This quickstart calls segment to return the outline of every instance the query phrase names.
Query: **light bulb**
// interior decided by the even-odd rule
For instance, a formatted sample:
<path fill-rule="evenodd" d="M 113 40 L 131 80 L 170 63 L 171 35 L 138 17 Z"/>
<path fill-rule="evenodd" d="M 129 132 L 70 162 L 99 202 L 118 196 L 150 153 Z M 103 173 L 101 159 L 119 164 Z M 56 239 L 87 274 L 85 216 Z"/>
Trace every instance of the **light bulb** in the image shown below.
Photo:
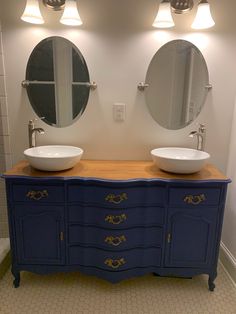
<path fill-rule="evenodd" d="M 65 7 L 62 17 L 61 16 L 60 23 L 61 23 L 65 25 L 76 26 L 80 25 L 83 23 L 80 17 L 78 12 L 77 7 L 76 1 L 72 0 L 66 0 Z"/>
<path fill-rule="evenodd" d="M 171 11 L 170 2 L 162 2 L 159 7 L 159 9 L 155 19 L 152 25 L 153 27 L 162 28 L 169 28 L 174 26 L 175 25 L 173 20 L 172 18 Z"/>
<path fill-rule="evenodd" d="M 209 2 L 203 1 L 200 4 L 199 2 L 197 13 L 195 18 L 191 26 L 194 29 L 206 29 L 214 26 L 215 24 L 215 23 L 211 15 Z"/>
<path fill-rule="evenodd" d="M 29 23 L 36 24 L 43 24 L 44 22 L 44 20 L 42 16 L 39 8 L 39 4 L 38 0 L 27 0 L 26 6 L 22 16 L 21 15 L 21 20 L 22 20 Z"/>

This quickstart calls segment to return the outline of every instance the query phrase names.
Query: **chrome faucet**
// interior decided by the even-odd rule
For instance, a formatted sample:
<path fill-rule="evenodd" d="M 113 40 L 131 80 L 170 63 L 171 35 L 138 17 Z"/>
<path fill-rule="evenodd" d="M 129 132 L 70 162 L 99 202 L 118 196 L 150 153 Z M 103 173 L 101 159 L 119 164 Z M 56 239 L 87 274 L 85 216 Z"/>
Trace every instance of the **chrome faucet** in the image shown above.
<path fill-rule="evenodd" d="M 206 128 L 204 124 L 200 124 L 198 130 L 199 131 L 193 131 L 189 133 L 189 137 L 193 138 L 194 137 L 196 136 L 197 138 L 197 150 L 204 150 L 205 146 L 206 132 Z"/>
<path fill-rule="evenodd" d="M 43 134 L 45 133 L 44 129 L 40 128 L 35 128 L 34 123 L 37 119 L 32 119 L 34 120 L 29 120 L 28 127 L 29 144 L 29 147 L 35 147 L 36 145 L 36 132 L 40 133 L 38 134 Z"/>

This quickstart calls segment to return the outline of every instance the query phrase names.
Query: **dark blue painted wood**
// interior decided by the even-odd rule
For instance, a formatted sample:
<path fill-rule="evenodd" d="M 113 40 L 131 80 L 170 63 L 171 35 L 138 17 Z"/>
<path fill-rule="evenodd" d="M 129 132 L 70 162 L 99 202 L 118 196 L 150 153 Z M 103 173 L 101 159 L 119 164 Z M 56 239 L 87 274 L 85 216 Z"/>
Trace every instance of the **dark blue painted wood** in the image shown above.
<path fill-rule="evenodd" d="M 77 202 L 85 204 L 100 204 L 98 205 L 111 208 L 130 207 L 134 206 L 151 205 L 163 204 L 165 195 L 165 190 L 162 186 L 156 187 L 152 187 L 146 188 L 143 186 L 139 187 L 127 187 L 121 185 L 119 188 L 116 183 L 115 186 L 111 183 L 105 186 L 91 185 L 84 185 L 72 184 L 68 186 L 68 202 Z"/>
<path fill-rule="evenodd" d="M 164 208 L 158 207 L 140 207 L 116 209 L 110 209 L 99 207 L 94 206 L 94 207 L 75 205 L 68 205 L 69 221 L 72 222 L 79 222 L 83 224 L 92 225 L 108 228 L 116 229 L 132 227 L 138 226 L 159 225 L 163 225 L 164 221 L 164 216 L 165 212 Z"/>
<path fill-rule="evenodd" d="M 137 228 L 118 230 L 101 229 L 96 227 L 84 226 L 74 224 L 69 226 L 68 240 L 70 245 L 77 244 L 94 247 L 99 247 L 103 249 L 110 250 L 122 250 L 135 248 L 140 247 L 162 247 L 163 235 L 163 230 L 161 227 Z"/>
<path fill-rule="evenodd" d="M 201 181 L 142 179 L 122 181 L 93 179 L 87 178 L 65 178 L 61 177 L 37 178 L 7 176 L 6 181 L 12 255 L 12 272 L 15 278 L 14 285 L 19 287 L 20 277 L 20 271 L 26 270 L 44 274 L 57 271 L 73 271 L 77 270 L 91 275 L 95 275 L 111 282 L 117 282 L 124 279 L 153 272 L 163 276 L 179 276 L 188 277 L 200 274 L 208 274 L 210 291 L 214 288 L 219 250 L 224 208 L 227 186 L 230 180 L 215 181 Z M 50 192 L 48 197 L 38 200 L 30 200 L 24 196 L 29 190 L 46 189 Z M 127 240 L 115 248 L 104 242 L 104 236 L 110 236 L 117 237 L 126 233 Z M 204 201 L 196 205 L 188 204 L 182 200 L 187 195 L 195 195 L 204 194 L 206 197 Z M 113 260 L 113 268 L 105 263 L 108 258 Z M 109 194 L 113 194 L 114 203 L 106 199 Z M 126 262 L 117 267 L 117 261 L 122 259 Z M 127 197 L 120 201 L 119 195 L 126 193 Z M 106 216 L 114 216 L 112 222 L 107 221 Z M 120 215 L 126 215 L 124 221 L 120 220 Z M 60 239 L 60 231 L 63 231 L 64 239 Z"/>
<path fill-rule="evenodd" d="M 197 276 L 195 275 L 205 274 L 210 275 L 209 268 L 174 268 L 157 266 L 157 267 L 152 266 L 146 267 L 137 267 L 130 269 L 126 270 L 114 271 L 100 269 L 96 267 L 92 267 L 77 265 L 65 265 L 61 266 L 55 265 L 18 265 L 14 268 L 18 273 L 24 270 L 32 272 L 39 274 L 48 274 L 58 272 L 75 272 L 77 271 L 86 274 L 99 277 L 108 281 L 112 283 L 117 283 L 122 280 L 134 277 L 140 276 L 151 273 L 155 273 L 161 276 L 176 277 L 184 277 L 182 278 Z M 80 275 L 78 272 L 78 281 Z"/>
<path fill-rule="evenodd" d="M 127 251 L 117 252 L 111 252 L 99 249 L 91 248 L 84 248 L 77 246 L 73 246 L 69 248 L 69 265 L 75 265 L 90 266 L 106 270 L 113 271 L 120 271 L 137 267 L 159 266 L 161 258 L 161 249 L 157 248 L 139 249 L 135 249 Z M 110 267 L 106 262 L 107 260 L 113 260 Z M 123 261 L 119 267 L 118 261 Z"/>
<path fill-rule="evenodd" d="M 51 202 L 55 203 L 56 202 L 64 202 L 64 187 L 62 186 L 54 185 L 56 186 L 46 184 L 42 185 L 35 185 L 13 184 L 12 189 L 12 193 L 13 201 L 18 202 L 31 202 L 29 203 L 35 202 L 40 203 Z M 34 195 L 31 195 L 33 191 Z"/>
<path fill-rule="evenodd" d="M 221 190 L 220 188 L 202 188 L 197 187 L 193 188 L 187 188 L 183 189 L 182 187 L 180 188 L 176 188 L 176 187 L 170 189 L 169 202 L 170 205 L 181 206 L 182 208 L 186 207 L 188 208 L 192 207 L 196 208 L 196 206 L 201 206 L 218 205 L 219 203 L 220 198 Z M 186 201 L 185 200 L 186 197 L 190 196 L 197 197 L 203 195 L 203 200 L 198 202 L 200 203 L 198 204 L 190 204 Z"/>
<path fill-rule="evenodd" d="M 17 252 L 17 260 L 19 264 L 64 264 L 65 259 L 64 248 L 64 244 L 60 237 L 62 232 L 64 232 L 64 221 L 63 214 L 64 208 L 54 206 L 46 207 L 38 205 L 33 206 L 25 205 L 15 205 L 13 211 L 16 238 Z"/>
<path fill-rule="evenodd" d="M 166 257 L 166 265 L 174 267 L 199 267 L 208 265 L 210 267 L 213 262 L 214 247 L 216 231 L 217 211 L 217 207 L 211 208 L 198 208 L 197 210 L 193 208 L 183 209 L 170 208 L 169 213 L 169 224 L 170 242 L 167 247 L 169 246 Z"/>

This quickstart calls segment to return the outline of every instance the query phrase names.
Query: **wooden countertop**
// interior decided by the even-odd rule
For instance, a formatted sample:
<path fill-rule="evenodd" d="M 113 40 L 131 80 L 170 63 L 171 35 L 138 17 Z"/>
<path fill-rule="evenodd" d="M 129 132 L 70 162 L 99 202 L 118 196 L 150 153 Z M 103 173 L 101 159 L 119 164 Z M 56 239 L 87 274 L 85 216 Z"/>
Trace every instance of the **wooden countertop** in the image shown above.
<path fill-rule="evenodd" d="M 74 167 L 68 170 L 62 171 L 52 172 L 40 171 L 33 168 L 29 165 L 28 161 L 24 160 L 18 163 L 11 169 L 4 173 L 4 177 L 14 176 L 27 177 L 48 177 L 52 178 L 63 177 L 75 177 L 92 178 L 116 180 L 139 179 L 157 179 L 174 180 L 178 179 L 185 180 L 211 180 L 226 181 L 230 182 L 230 180 L 211 164 L 207 164 L 201 171 L 194 174 L 186 174 L 184 175 L 168 173 L 161 170 L 151 161 L 125 161 L 91 160 L 82 160 Z"/>

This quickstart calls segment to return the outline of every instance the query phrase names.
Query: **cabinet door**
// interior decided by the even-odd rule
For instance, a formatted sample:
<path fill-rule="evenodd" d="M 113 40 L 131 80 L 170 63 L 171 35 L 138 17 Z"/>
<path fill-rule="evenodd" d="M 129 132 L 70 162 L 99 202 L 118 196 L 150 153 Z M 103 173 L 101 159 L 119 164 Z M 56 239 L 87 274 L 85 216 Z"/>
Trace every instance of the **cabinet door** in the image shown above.
<path fill-rule="evenodd" d="M 184 210 L 178 209 L 170 209 L 168 225 L 168 232 L 166 250 L 166 266 L 175 267 L 202 267 L 211 265 L 214 251 L 214 244 L 216 236 L 217 208 L 207 207 L 209 208 L 185 209 Z"/>
<path fill-rule="evenodd" d="M 59 206 L 43 206 L 15 205 L 14 210 L 15 236 L 16 242 L 16 253 L 19 264 L 63 264 L 65 259 L 64 240 L 64 223 L 63 214 L 64 208 Z"/>

